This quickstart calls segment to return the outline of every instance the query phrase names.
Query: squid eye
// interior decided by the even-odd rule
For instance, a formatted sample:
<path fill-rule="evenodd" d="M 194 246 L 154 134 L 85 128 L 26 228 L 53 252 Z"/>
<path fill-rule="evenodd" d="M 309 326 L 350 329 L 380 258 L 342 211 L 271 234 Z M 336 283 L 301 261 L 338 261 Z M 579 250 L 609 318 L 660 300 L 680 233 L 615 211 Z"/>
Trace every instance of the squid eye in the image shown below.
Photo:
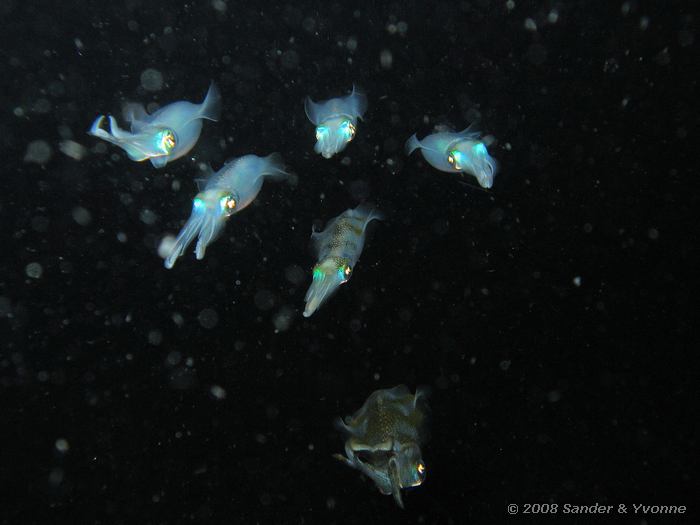
<path fill-rule="evenodd" d="M 232 214 L 235 209 L 237 205 L 236 199 L 231 195 L 226 195 L 221 198 L 219 202 L 220 206 L 222 212 L 226 213 L 228 215 Z"/>
<path fill-rule="evenodd" d="M 328 128 L 324 126 L 320 126 L 316 128 L 316 137 L 317 141 L 322 139 L 328 132 Z"/>
<path fill-rule="evenodd" d="M 173 150 L 176 145 L 176 139 L 173 130 L 165 129 L 158 133 L 157 138 L 157 144 L 160 150 L 167 155 Z"/>
<path fill-rule="evenodd" d="M 341 125 L 344 134 L 346 139 L 348 142 L 352 140 L 354 138 L 356 131 L 355 127 L 351 122 L 346 120 Z"/>
<path fill-rule="evenodd" d="M 462 168 L 460 161 L 462 157 L 461 151 L 454 150 L 449 153 L 447 160 L 452 166 L 456 170 L 461 170 Z"/>
<path fill-rule="evenodd" d="M 425 473 L 426 469 L 425 465 L 421 462 L 419 462 L 416 467 L 416 470 L 420 477 L 423 477 Z"/>
<path fill-rule="evenodd" d="M 344 282 L 348 280 L 352 272 L 352 268 L 348 265 L 346 264 L 338 268 L 337 272 L 338 276 L 339 279 Z"/>

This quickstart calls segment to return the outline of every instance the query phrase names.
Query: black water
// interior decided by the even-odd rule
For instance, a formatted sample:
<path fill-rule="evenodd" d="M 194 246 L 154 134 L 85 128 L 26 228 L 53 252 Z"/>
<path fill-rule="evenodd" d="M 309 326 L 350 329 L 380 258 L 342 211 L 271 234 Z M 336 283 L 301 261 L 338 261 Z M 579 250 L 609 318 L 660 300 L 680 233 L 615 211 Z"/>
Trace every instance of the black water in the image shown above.
<path fill-rule="evenodd" d="M 692 306 L 697 280 L 697 193 L 690 189 L 696 175 L 697 16 L 691 2 L 498 2 L 265 2 L 49 2 L 4 0 L 0 6 L 0 144 L 2 156 L 0 291 L 1 523 L 516 523 L 697 523 L 697 333 Z M 406 511 L 330 455 L 343 449 L 331 420 L 354 411 L 373 390 L 401 384 L 431 386 L 431 440 L 423 449 L 429 472 L 425 485 L 405 495 Z M 292 183 L 266 183 L 253 206 L 230 220 L 223 235 L 198 262 L 190 251 L 168 272 L 157 252 L 162 236 L 175 233 L 189 214 L 200 162 L 220 166 L 228 157 L 279 151 L 295 175 Z M 122 151 L 85 134 L 97 114 L 116 114 L 125 100 L 162 104 L 177 100 L 201 100 L 211 79 L 222 88 L 225 109 L 219 123 L 207 123 L 193 152 L 162 170 L 130 161 Z M 375 201 L 388 217 L 373 228 L 351 281 L 312 318 L 300 316 L 314 258 L 308 247 L 309 231 L 363 200 Z M 443 123 L 461 129 L 472 122 L 495 142 L 488 148 L 502 168 L 491 191 L 478 190 L 403 153 L 403 141 Z M 369 112 L 344 154 L 328 161 L 313 153 L 313 127 L 304 116 L 303 99 L 344 95 L 355 82 L 369 95 Z M 685 515 L 563 516 L 563 504 L 686 505 Z M 508 516 L 510 504 L 557 503 L 559 516 Z M 161 90 L 145 91 L 140 76 L 151 67 L 163 75 Z"/>

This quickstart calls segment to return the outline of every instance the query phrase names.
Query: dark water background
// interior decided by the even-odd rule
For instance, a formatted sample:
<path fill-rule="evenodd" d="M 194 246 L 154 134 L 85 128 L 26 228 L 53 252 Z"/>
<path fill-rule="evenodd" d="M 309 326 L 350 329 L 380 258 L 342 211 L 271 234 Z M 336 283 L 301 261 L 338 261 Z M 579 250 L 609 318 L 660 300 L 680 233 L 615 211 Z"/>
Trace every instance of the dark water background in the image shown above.
<path fill-rule="evenodd" d="M 0 11 L 0 144 L 2 156 L 0 291 L 1 523 L 514 523 L 505 506 L 530 502 L 688 505 L 690 515 L 673 517 L 631 516 L 628 523 L 692 523 L 698 507 L 697 340 L 692 301 L 697 280 L 697 157 L 697 17 L 692 2 L 550 2 L 477 0 L 468 2 L 145 2 L 50 2 L 3 0 Z M 432 439 L 423 449 L 429 470 L 426 484 L 405 496 L 405 512 L 330 455 L 343 449 L 331 420 L 355 410 L 373 390 L 399 384 L 432 386 Z M 168 272 L 156 252 L 163 234 L 176 232 L 190 212 L 198 161 L 218 167 L 230 156 L 279 151 L 296 175 L 297 184 L 267 183 L 252 206 L 232 219 L 201 263 L 189 252 Z M 128 160 L 123 152 L 85 134 L 97 114 L 117 113 L 125 100 L 159 103 L 202 99 L 210 80 L 218 82 L 225 100 L 221 122 L 206 122 L 199 142 L 189 155 L 160 170 Z M 389 217 L 373 229 L 352 280 L 309 320 L 300 316 L 314 258 L 307 247 L 310 230 L 364 199 L 375 201 Z M 496 141 L 489 149 L 502 167 L 491 192 L 476 190 L 402 152 L 405 139 L 447 122 L 459 130 L 473 121 Z M 313 153 L 313 128 L 303 113 L 304 96 L 322 99 L 346 93 L 355 81 L 369 96 L 369 112 L 345 154 L 328 161 Z M 150 67 L 163 74 L 162 90 L 144 91 L 140 74 Z M 35 140 L 47 142 L 53 154 L 37 164 L 26 151 Z M 559 517 L 551 523 L 613 523 L 621 517 Z M 66 139 L 88 148 L 80 161 L 59 151 Z"/>

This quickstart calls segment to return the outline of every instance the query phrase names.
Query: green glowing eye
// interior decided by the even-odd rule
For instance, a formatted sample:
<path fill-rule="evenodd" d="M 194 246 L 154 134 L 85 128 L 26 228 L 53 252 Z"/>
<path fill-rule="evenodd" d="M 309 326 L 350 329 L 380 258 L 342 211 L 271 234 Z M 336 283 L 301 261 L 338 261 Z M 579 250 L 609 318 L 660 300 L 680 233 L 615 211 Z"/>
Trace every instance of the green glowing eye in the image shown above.
<path fill-rule="evenodd" d="M 458 150 L 454 150 L 449 153 L 447 161 L 451 164 L 453 168 L 457 170 L 461 170 L 463 163 L 462 164 L 463 154 Z"/>
<path fill-rule="evenodd" d="M 321 268 L 320 267 L 316 267 L 313 271 L 313 280 L 322 280 L 325 278 L 325 274 Z"/>
<path fill-rule="evenodd" d="M 171 152 L 176 145 L 176 141 L 174 133 L 170 129 L 165 129 L 158 133 L 156 137 L 158 148 L 167 155 Z"/>
<path fill-rule="evenodd" d="M 355 127 L 351 122 L 346 120 L 341 125 L 341 129 L 342 129 L 346 139 L 349 143 L 354 137 L 356 132 Z"/>

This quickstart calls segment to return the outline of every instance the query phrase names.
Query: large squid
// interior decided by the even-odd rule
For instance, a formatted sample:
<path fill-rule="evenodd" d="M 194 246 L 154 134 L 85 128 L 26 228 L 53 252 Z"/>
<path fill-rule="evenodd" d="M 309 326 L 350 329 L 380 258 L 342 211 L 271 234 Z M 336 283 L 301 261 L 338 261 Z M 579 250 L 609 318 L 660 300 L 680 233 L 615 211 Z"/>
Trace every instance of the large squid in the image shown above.
<path fill-rule="evenodd" d="M 442 131 L 431 134 L 419 140 L 415 134 L 406 141 L 406 151 L 409 156 L 415 149 L 420 149 L 423 156 L 430 165 L 444 172 L 457 173 L 461 172 L 473 175 L 483 188 L 491 188 L 497 169 L 497 163 L 488 153 L 486 146 L 480 139 L 480 133 L 466 129 L 460 132 Z"/>
<path fill-rule="evenodd" d="M 195 237 L 198 237 L 195 253 L 198 260 L 203 259 L 208 245 L 216 239 L 223 229 L 228 218 L 249 206 L 258 194 L 265 178 L 282 179 L 288 176 L 280 154 L 274 153 L 264 158 L 250 154 L 227 162 L 221 170 L 209 176 L 202 191 L 194 198 L 191 215 L 174 242 L 165 260 L 165 267 L 170 269 Z"/>
<path fill-rule="evenodd" d="M 305 101 L 305 110 L 309 119 L 316 127 L 316 144 L 314 150 L 327 159 L 344 150 L 346 146 L 355 136 L 356 132 L 357 120 L 362 119 L 367 107 L 367 97 L 361 93 L 353 86 L 352 94 L 341 98 L 335 98 L 317 103 L 307 97 Z"/>
<path fill-rule="evenodd" d="M 217 121 L 221 110 L 221 95 L 216 85 L 212 83 L 203 102 L 199 105 L 184 101 L 175 102 L 161 108 L 149 116 L 142 104 L 132 103 L 125 105 L 123 112 L 124 119 L 131 124 L 130 131 L 122 130 L 113 116 L 108 117 L 110 128 L 109 132 L 102 128 L 105 119 L 104 115 L 99 116 L 94 122 L 88 133 L 120 147 L 135 161 L 150 160 L 154 167 L 161 168 L 170 162 L 187 154 L 195 145 L 200 135 L 204 119 Z"/>
<path fill-rule="evenodd" d="M 312 232 L 312 240 L 318 253 L 318 261 L 313 270 L 312 282 L 305 297 L 306 305 L 303 313 L 304 317 L 309 317 L 337 290 L 340 285 L 346 283 L 350 278 L 364 246 L 367 225 L 374 219 L 383 219 L 382 214 L 374 208 L 365 204 L 361 204 L 354 209 L 349 209 L 329 222 L 324 230 L 320 232 Z"/>

